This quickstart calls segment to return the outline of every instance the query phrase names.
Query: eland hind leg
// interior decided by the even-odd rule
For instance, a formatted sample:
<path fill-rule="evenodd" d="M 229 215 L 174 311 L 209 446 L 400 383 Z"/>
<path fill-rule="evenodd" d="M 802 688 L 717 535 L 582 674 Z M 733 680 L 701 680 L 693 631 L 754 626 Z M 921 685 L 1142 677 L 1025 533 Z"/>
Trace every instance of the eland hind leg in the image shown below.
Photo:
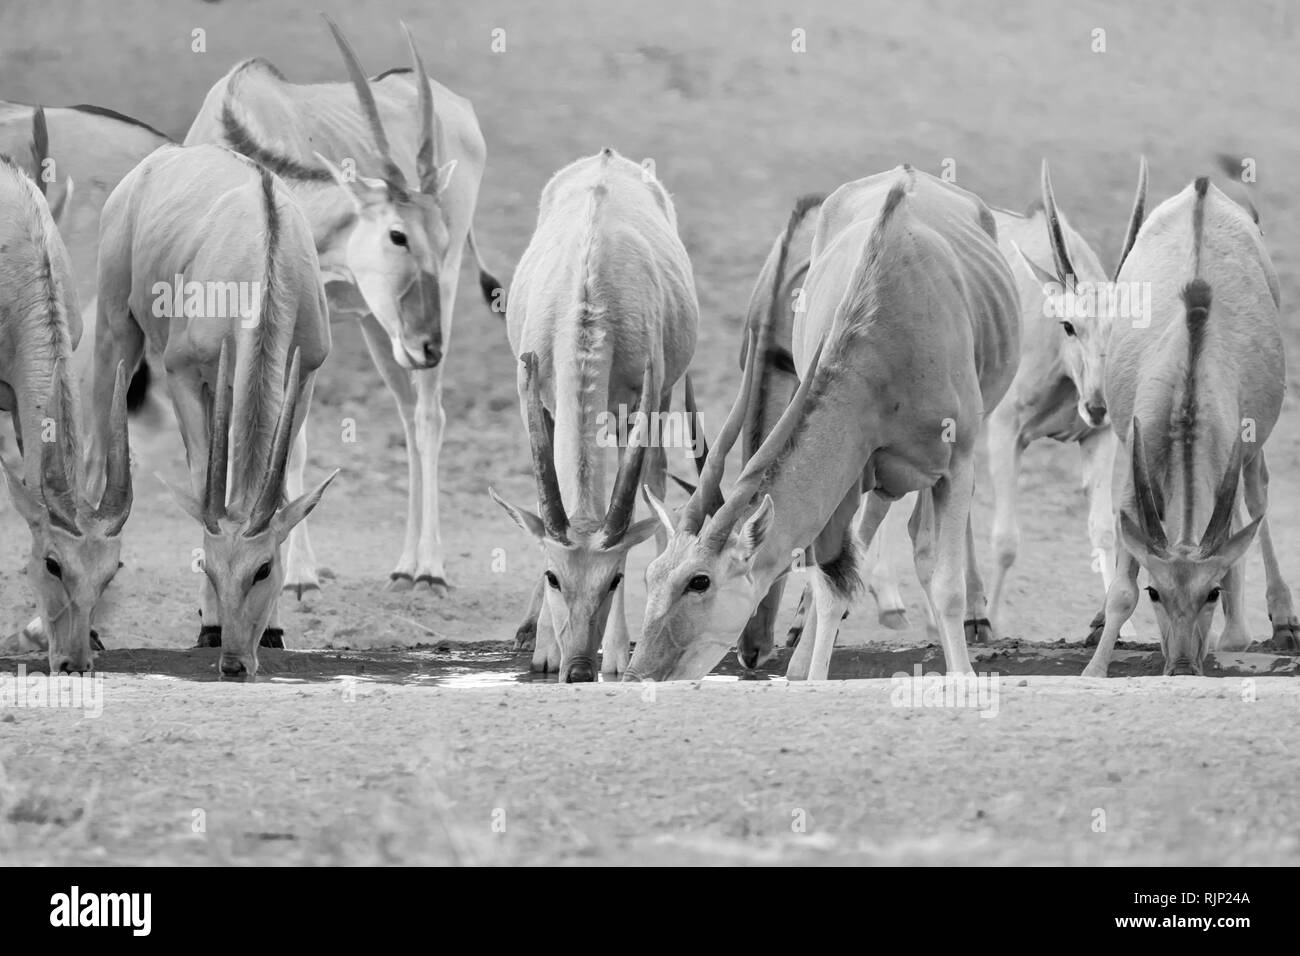
<path fill-rule="evenodd" d="M 899 507 L 890 507 L 883 520 L 872 527 L 870 537 L 867 531 L 871 501 L 877 496 L 872 496 L 863 510 L 859 531 L 859 538 L 867 548 L 866 563 L 868 570 L 868 589 L 877 603 L 878 621 L 882 626 L 892 630 L 907 630 L 910 626 L 899 586 L 898 575 L 891 557 L 892 542 L 905 533 L 905 520 L 900 525 L 900 519 L 904 512 L 900 500 Z"/>
<path fill-rule="evenodd" d="M 973 456 L 967 454 L 956 458 L 949 475 L 939 480 L 928 493 L 922 492 L 919 502 L 929 499 L 933 511 L 932 560 L 925 559 L 921 548 L 917 548 L 917 569 L 939 628 L 948 674 L 973 674 L 964 635 L 964 618 L 966 603 L 965 553 L 974 476 Z M 913 521 L 914 546 L 924 540 L 926 520 Z M 924 508 L 918 503 L 918 510 L 924 519 Z"/>
<path fill-rule="evenodd" d="M 1272 541 L 1268 519 L 1266 515 L 1260 524 L 1257 536 L 1259 540 L 1265 568 L 1267 586 L 1266 595 L 1268 613 L 1272 628 L 1271 644 L 1274 650 L 1285 652 L 1300 651 L 1300 622 L 1295 613 L 1291 591 L 1282 576 Z M 1268 470 L 1262 449 L 1244 468 L 1244 497 L 1247 508 L 1252 520 L 1267 513 Z"/>
<path fill-rule="evenodd" d="M 812 592 L 811 608 L 815 613 L 816 627 L 814 640 L 803 639 L 800 644 L 811 644 L 810 649 L 792 658 L 787 673 L 788 680 L 824 680 L 828 678 L 829 668 L 840 624 L 850 606 L 853 593 L 859 584 L 860 560 L 852 523 L 860 498 L 859 486 L 855 482 L 814 542 L 814 549 L 819 556 L 818 566 L 809 572 L 809 586 Z M 797 658 L 801 666 L 794 666 Z"/>

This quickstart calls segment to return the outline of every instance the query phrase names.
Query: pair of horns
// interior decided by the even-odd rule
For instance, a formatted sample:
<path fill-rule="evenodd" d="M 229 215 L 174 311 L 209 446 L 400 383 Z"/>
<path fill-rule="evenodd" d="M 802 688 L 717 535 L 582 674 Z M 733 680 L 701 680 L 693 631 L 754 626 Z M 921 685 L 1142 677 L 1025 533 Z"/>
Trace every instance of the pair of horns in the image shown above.
<path fill-rule="evenodd" d="M 537 482 L 539 511 L 547 536 L 560 541 L 568 541 L 569 520 L 562 501 L 554 457 L 554 441 L 553 426 L 542 401 L 536 353 L 528 352 L 519 357 L 525 371 L 526 413 L 534 473 Z M 602 548 L 612 547 L 622 541 L 632 520 L 636 496 L 649 444 L 648 427 L 651 415 L 658 410 L 651 362 L 648 358 L 644 369 L 638 409 L 644 417 L 631 436 L 616 477 L 610 503 L 602 527 Z"/>
<path fill-rule="evenodd" d="M 1041 195 L 1048 227 L 1053 260 L 1058 279 L 1068 287 L 1072 287 L 1077 273 L 1070 258 L 1050 177 L 1048 161 L 1043 159 L 1041 171 Z M 1138 184 L 1121 251 L 1111 281 L 1117 280 L 1120 271 L 1135 242 L 1144 219 L 1148 177 L 1148 169 L 1146 160 L 1143 155 L 1140 159 Z"/>
<path fill-rule="evenodd" d="M 697 459 L 700 480 L 685 507 L 680 529 L 684 533 L 698 535 L 711 515 L 708 545 L 719 548 L 724 544 L 732 528 L 751 503 L 761 484 L 764 472 L 780 457 L 801 421 L 824 345 L 821 341 L 791 401 L 754 456 L 747 462 L 730 499 L 724 498 L 721 487 L 726 457 L 738 438 L 754 395 L 755 369 L 760 359 L 757 350 L 757 336 L 751 331 L 747 337 L 745 368 L 740 390 L 712 448 L 706 447 L 697 432 L 697 417 L 692 394 L 687 407 L 693 445 L 704 452 Z"/>
<path fill-rule="evenodd" d="M 50 399 L 45 413 L 55 422 L 55 441 L 41 443 L 41 493 L 52 521 L 73 533 L 78 533 L 78 516 L 76 464 L 69 456 L 72 445 L 65 438 L 77 425 L 69 414 L 63 398 L 64 389 L 69 386 L 63 379 L 63 362 L 55 364 Z M 118 363 L 110 412 L 110 442 L 107 452 L 105 490 L 98 506 L 89 514 L 93 520 L 104 523 L 106 535 L 118 535 L 128 518 L 133 498 L 131 478 L 126 396 L 127 388 L 124 363 Z"/>
<path fill-rule="evenodd" d="M 377 153 L 384 167 L 383 177 L 389 184 L 405 190 L 408 186 L 405 176 L 392 158 L 389 144 L 368 79 L 352 46 L 332 19 L 322 14 L 341 52 L 351 81 L 356 91 L 363 115 L 368 123 Z M 429 79 L 409 28 L 403 21 L 402 27 L 408 42 L 419 89 L 419 107 L 421 123 L 421 132 L 416 154 L 420 191 L 430 194 L 436 193 L 437 186 L 441 137 L 441 123 L 434 107 Z"/>
<path fill-rule="evenodd" d="M 1137 526 L 1154 552 L 1168 554 L 1169 545 L 1163 522 L 1164 502 L 1162 490 L 1152 480 L 1139 422 L 1134 416 L 1131 441 L 1133 482 L 1137 513 Z M 1211 517 L 1199 543 L 1201 556 L 1209 556 L 1218 552 L 1231 534 L 1231 525 L 1239 479 L 1244 457 L 1244 445 L 1239 433 L 1234 443 L 1227 469 L 1219 484 Z"/>
<path fill-rule="evenodd" d="M 212 533 L 220 533 L 219 522 L 228 516 L 226 501 L 229 454 L 229 432 L 233 399 L 233 386 L 230 372 L 229 339 L 223 339 L 219 356 L 209 447 L 209 454 L 202 508 L 204 526 Z M 294 419 L 299 392 L 300 352 L 295 347 L 285 379 L 283 399 L 274 430 L 268 467 L 247 519 L 245 535 L 250 537 L 264 532 L 280 506 L 283 494 L 283 479 L 292 440 Z"/>

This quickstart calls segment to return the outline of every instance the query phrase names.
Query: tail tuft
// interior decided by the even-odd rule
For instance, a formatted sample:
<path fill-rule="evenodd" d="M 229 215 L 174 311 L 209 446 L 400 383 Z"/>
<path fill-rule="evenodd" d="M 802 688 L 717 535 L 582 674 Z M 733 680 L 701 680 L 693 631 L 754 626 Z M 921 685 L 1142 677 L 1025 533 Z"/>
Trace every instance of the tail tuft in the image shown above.
<path fill-rule="evenodd" d="M 1181 294 L 1186 310 L 1187 320 L 1190 324 L 1203 322 L 1208 316 L 1212 301 L 1212 289 L 1208 282 L 1200 278 L 1196 278 L 1189 282 L 1184 288 Z"/>

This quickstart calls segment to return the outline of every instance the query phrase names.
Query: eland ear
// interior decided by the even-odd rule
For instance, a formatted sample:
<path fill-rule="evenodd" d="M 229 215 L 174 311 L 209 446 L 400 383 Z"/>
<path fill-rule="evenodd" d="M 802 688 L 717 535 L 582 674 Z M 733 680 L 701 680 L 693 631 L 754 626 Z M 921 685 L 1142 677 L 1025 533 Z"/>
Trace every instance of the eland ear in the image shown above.
<path fill-rule="evenodd" d="M 1262 515 L 1227 539 L 1213 555 L 1211 559 L 1223 565 L 1225 571 L 1233 566 L 1243 558 L 1253 541 L 1259 526 L 1264 516 Z"/>
<path fill-rule="evenodd" d="M 175 486 L 155 472 L 155 478 L 164 485 L 180 508 L 197 521 L 206 525 L 202 503 L 188 491 Z"/>
<path fill-rule="evenodd" d="M 7 462 L 0 460 L 9 492 L 16 509 L 30 525 L 39 524 L 46 515 L 46 508 L 40 497 L 27 487 L 22 478 Z"/>
<path fill-rule="evenodd" d="M 282 541 L 287 537 L 292 528 L 306 518 L 319 503 L 325 490 L 338 474 L 340 469 L 336 469 L 313 489 L 285 505 L 278 510 L 272 521 L 277 538 Z"/>
<path fill-rule="evenodd" d="M 772 526 L 774 515 L 774 504 L 770 494 L 765 494 L 763 500 L 753 514 L 746 520 L 739 533 L 739 540 L 744 560 L 751 559 L 763 543 Z"/>
<path fill-rule="evenodd" d="M 541 518 L 535 514 L 526 510 L 518 508 L 503 499 L 489 486 L 489 494 L 493 500 L 505 510 L 520 528 L 533 537 L 540 541 L 546 539 L 546 531 Z"/>
<path fill-rule="evenodd" d="M 316 150 L 313 155 L 325 167 L 339 187 L 345 191 L 352 200 L 358 212 L 364 205 L 368 194 L 375 191 L 386 191 L 386 185 L 380 180 L 367 179 L 354 172 L 346 172 L 333 163 L 329 159 Z"/>
<path fill-rule="evenodd" d="M 1020 259 L 1034 279 L 1045 286 L 1049 285 L 1062 286 L 1063 284 L 1061 279 L 1035 262 L 1013 241 L 1012 245 Z"/>
<path fill-rule="evenodd" d="M 1155 545 L 1142 530 L 1137 522 L 1126 512 L 1121 512 L 1119 524 L 1120 536 L 1125 549 L 1135 556 L 1141 555 L 1155 557 L 1163 556 L 1163 550 Z"/>
<path fill-rule="evenodd" d="M 434 195 L 440 195 L 448 187 L 458 161 L 454 159 L 439 167 L 436 172 Z"/>
<path fill-rule="evenodd" d="M 626 551 L 645 541 L 661 526 L 659 517 L 655 516 L 640 520 L 630 526 L 616 547 Z"/>
<path fill-rule="evenodd" d="M 60 197 L 50 207 L 51 215 L 57 227 L 62 227 L 64 216 L 71 207 L 71 201 L 74 191 L 74 180 L 69 176 L 65 181 L 64 189 Z"/>

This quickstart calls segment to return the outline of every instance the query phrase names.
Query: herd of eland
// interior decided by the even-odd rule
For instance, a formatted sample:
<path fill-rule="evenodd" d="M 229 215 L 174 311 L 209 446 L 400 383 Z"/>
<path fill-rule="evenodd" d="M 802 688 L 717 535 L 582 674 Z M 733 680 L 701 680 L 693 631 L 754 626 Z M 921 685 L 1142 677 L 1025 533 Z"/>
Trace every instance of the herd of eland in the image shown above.
<path fill-rule="evenodd" d="M 1300 626 L 1268 531 L 1265 444 L 1280 414 L 1285 383 L 1278 282 L 1255 214 L 1202 178 L 1147 213 L 1145 159 L 1119 257 L 1111 273 L 1060 212 L 1045 161 L 1036 202 L 1022 215 L 991 207 L 976 195 L 906 164 L 797 201 L 760 270 L 739 342 L 742 385 L 709 447 L 689 371 L 701 325 L 693 272 L 670 195 L 653 170 L 608 148 L 564 166 L 542 190 L 535 231 L 507 293 L 482 262 L 472 226 L 487 150 L 471 103 L 429 77 L 409 30 L 411 66 L 368 77 L 345 35 L 326 17 L 346 70 L 345 82 L 296 84 L 261 57 L 238 63 L 209 90 L 182 144 L 131 118 L 94 105 L 50 108 L 0 102 L 0 407 L 10 413 L 22 468 L 4 467 L 10 498 L 32 532 L 27 574 L 40 617 L 25 632 L 47 650 L 52 673 L 94 668 L 96 606 L 118 570 L 134 494 L 128 412 L 147 399 L 151 367 L 166 383 L 191 480 L 172 494 L 203 529 L 200 646 L 220 647 L 221 677 L 254 677 L 260 647 L 284 647 L 278 601 L 320 586 L 307 523 L 334 476 L 307 482 L 307 424 L 318 370 L 329 365 L 331 322 L 353 317 L 400 413 L 408 455 L 407 529 L 387 586 L 447 595 L 438 481 L 443 434 L 442 379 L 464 251 L 473 255 L 484 297 L 504 318 L 536 489 L 536 510 L 490 495 L 542 549 L 542 575 L 514 584 L 531 595 L 516 644 L 561 681 L 701 679 L 734 647 L 744 668 L 755 668 L 774 653 L 776 615 L 792 568 L 807 567 L 807 586 L 790 636 L 789 679 L 826 679 L 840 623 L 863 588 L 875 595 L 884 627 L 907 626 L 887 541 L 907 528 L 930 631 L 952 674 L 972 671 L 968 644 L 993 640 L 1018 542 L 1016 501 L 1021 455 L 1037 439 L 1078 444 L 1088 505 L 1087 534 L 1104 588 L 1087 676 L 1105 676 L 1117 638 L 1129 634 L 1144 570 L 1168 674 L 1202 674 L 1207 653 L 1246 647 L 1244 555 L 1260 541 L 1275 649 L 1300 650 Z M 669 409 L 679 385 L 697 477 L 681 510 L 668 506 L 667 444 L 650 424 Z M 986 596 L 971 518 L 980 444 L 987 448 L 993 505 L 993 589 Z M 634 642 L 626 617 L 628 553 L 653 538 L 643 622 Z M 724 483 L 725 459 L 739 440 L 740 475 Z M 630 426 L 609 442 L 610 420 Z"/>

